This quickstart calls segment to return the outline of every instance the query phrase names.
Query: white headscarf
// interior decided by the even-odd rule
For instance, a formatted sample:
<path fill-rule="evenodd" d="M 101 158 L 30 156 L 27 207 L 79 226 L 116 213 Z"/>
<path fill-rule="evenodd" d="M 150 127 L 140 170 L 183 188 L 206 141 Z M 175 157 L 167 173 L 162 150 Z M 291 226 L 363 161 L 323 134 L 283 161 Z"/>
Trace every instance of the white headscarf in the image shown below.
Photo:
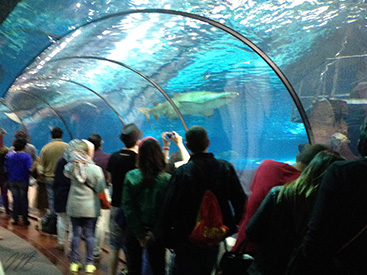
<path fill-rule="evenodd" d="M 80 183 L 85 183 L 87 178 L 86 171 L 87 164 L 94 163 L 92 159 L 94 152 L 94 145 L 87 140 L 83 140 L 79 141 L 75 148 L 75 150 L 70 152 L 70 154 L 65 158 L 68 162 L 64 168 L 64 175 L 69 178 L 75 177 Z M 88 145 L 88 152 L 86 152 L 82 149 L 81 142 L 82 142 Z"/>

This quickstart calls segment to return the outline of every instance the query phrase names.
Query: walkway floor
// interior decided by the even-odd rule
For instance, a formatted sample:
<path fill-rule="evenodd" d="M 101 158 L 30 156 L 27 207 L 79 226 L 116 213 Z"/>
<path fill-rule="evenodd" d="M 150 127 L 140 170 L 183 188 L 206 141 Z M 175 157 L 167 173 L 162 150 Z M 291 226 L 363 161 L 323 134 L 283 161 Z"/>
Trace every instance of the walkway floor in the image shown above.
<path fill-rule="evenodd" d="M 64 274 L 69 274 L 69 258 L 64 251 L 62 251 L 56 248 L 57 244 L 57 240 L 56 236 L 43 233 L 39 232 L 36 228 L 37 221 L 30 219 L 31 225 L 27 227 L 20 225 L 15 226 L 11 224 L 13 220 L 3 212 L 0 211 L 0 226 L 12 232 L 32 245 L 45 256 Z M 106 246 L 99 260 L 95 261 L 95 264 L 98 270 L 93 274 L 107 274 L 108 258 L 108 250 Z M 81 255 L 85 255 L 84 241 L 81 246 Z M 122 260 L 119 265 L 119 269 L 123 268 Z M 79 272 L 79 274 L 84 274 L 84 272 Z"/>

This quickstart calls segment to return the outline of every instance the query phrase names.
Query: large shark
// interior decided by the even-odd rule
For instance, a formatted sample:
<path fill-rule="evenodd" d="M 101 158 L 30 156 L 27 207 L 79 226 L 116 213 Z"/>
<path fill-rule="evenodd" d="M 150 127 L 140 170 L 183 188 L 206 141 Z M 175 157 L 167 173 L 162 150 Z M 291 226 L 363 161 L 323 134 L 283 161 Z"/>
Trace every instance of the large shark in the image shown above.
<path fill-rule="evenodd" d="M 240 94 L 233 92 L 220 92 L 222 93 L 203 91 L 198 91 L 196 92 L 191 92 L 181 93 L 175 94 L 172 98 L 172 100 L 180 111 L 182 115 L 203 115 L 208 117 L 214 115 L 214 110 L 222 106 L 227 104 Z M 142 107 L 138 109 L 145 114 L 148 121 L 150 120 L 150 117 L 152 114 L 157 121 L 163 115 L 176 120 L 179 117 L 171 105 L 168 101 L 163 103 L 154 103 L 154 108 L 148 108 Z"/>

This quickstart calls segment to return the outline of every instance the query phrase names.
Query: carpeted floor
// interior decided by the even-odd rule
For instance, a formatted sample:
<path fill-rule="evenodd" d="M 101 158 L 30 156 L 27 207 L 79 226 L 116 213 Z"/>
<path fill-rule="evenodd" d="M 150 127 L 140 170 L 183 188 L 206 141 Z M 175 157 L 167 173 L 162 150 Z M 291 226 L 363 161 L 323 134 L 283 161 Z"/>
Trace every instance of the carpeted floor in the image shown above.
<path fill-rule="evenodd" d="M 18 274 L 37 275 L 50 274 L 55 275 L 62 274 L 47 258 L 31 245 L 26 241 L 22 239 L 13 233 L 9 231 L 2 227 L 0 227 L 0 235 L 2 238 L 0 241 L 0 260 L 4 271 L 6 275 Z"/>

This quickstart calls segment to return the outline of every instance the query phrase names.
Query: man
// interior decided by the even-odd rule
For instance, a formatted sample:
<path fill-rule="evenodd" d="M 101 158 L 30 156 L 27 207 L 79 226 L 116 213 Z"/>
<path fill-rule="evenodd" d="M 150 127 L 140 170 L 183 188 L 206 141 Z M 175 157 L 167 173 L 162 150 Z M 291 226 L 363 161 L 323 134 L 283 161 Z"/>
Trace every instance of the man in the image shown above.
<path fill-rule="evenodd" d="M 328 148 L 326 145 L 320 144 L 314 144 L 306 147 L 296 158 L 296 164 L 292 165 L 271 160 L 265 160 L 258 168 L 255 174 L 251 187 L 251 195 L 247 203 L 245 214 L 240 224 L 239 231 L 236 243 L 233 249 L 235 251 L 242 248 L 241 246 L 246 238 L 245 228 L 270 190 L 276 186 L 281 186 L 297 179 L 301 173 L 311 161 L 317 153 Z M 255 254 L 258 249 L 257 245 L 253 243 L 247 242 L 245 249 L 246 252 L 250 254 Z"/>
<path fill-rule="evenodd" d="M 229 162 L 214 158 L 213 154 L 207 152 L 209 145 L 209 141 L 206 130 L 200 126 L 193 126 L 186 133 L 186 143 L 187 147 L 192 153 L 189 162 L 177 168 L 173 174 L 163 209 L 163 231 L 162 237 L 167 241 L 167 245 L 174 249 L 175 255 L 173 267 L 173 274 L 210 275 L 215 264 L 218 254 L 218 244 L 211 247 L 203 247 L 194 243 L 189 240 L 189 236 L 194 228 L 204 191 L 208 189 L 214 193 L 219 203 L 223 218 L 223 224 L 229 228 L 229 236 L 237 231 L 236 226 L 241 219 L 246 197 L 233 166 Z"/>
<path fill-rule="evenodd" d="M 68 145 L 67 143 L 62 141 L 63 132 L 60 127 L 55 127 L 51 129 L 51 133 L 52 141 L 45 145 L 41 150 L 39 161 L 37 168 L 41 181 L 45 179 L 48 198 L 50 214 L 55 215 L 54 202 L 54 190 L 53 192 L 54 173 L 57 163 L 59 159 L 63 154 L 65 150 Z"/>
<path fill-rule="evenodd" d="M 336 162 L 329 167 L 322 181 L 308 227 L 310 227 L 304 238 L 300 248 L 297 261 L 292 264 L 292 271 L 288 274 L 367 274 L 367 185 L 367 120 L 362 127 L 358 147 L 358 152 L 364 157 L 354 160 Z"/>
<path fill-rule="evenodd" d="M 110 176 L 107 170 L 107 167 L 110 156 L 110 154 L 103 152 L 102 149 L 103 140 L 99 134 L 93 134 L 88 137 L 88 141 L 94 144 L 95 149 L 93 159 L 96 165 L 100 166 L 102 168 L 105 178 L 106 184 L 109 185 L 110 183 Z M 96 226 L 95 235 L 94 253 L 93 254 L 95 259 L 99 258 L 102 252 L 102 248 L 104 243 L 107 215 L 109 214 L 109 210 L 105 209 L 101 209 L 101 215 L 98 217 Z M 105 189 L 107 189 L 107 185 Z"/>
<path fill-rule="evenodd" d="M 125 147 L 121 150 L 112 154 L 108 162 L 107 171 L 110 172 L 112 187 L 112 198 L 110 212 L 110 244 L 108 274 L 115 275 L 117 267 L 119 253 L 120 249 L 125 249 L 125 239 L 126 231 L 121 229 L 117 224 L 115 220 L 116 215 L 121 204 L 123 189 L 123 181 L 127 172 L 136 168 L 139 139 L 143 136 L 142 131 L 133 123 L 125 125 L 120 136 L 121 141 L 124 143 Z"/>

